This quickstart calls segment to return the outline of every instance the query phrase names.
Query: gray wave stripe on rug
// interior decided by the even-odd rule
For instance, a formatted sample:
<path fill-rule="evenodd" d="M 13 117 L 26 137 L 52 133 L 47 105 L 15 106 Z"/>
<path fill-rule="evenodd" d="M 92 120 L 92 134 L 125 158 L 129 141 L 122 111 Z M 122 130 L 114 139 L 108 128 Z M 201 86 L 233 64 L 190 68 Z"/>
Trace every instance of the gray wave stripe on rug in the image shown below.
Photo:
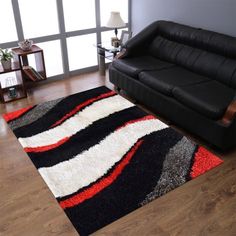
<path fill-rule="evenodd" d="M 166 156 L 163 166 L 162 173 L 160 178 L 157 184 L 152 192 L 147 195 L 144 201 L 139 204 L 143 206 L 157 198 L 176 188 L 180 186 L 186 182 L 186 176 L 188 173 L 189 168 L 191 164 L 192 156 L 196 147 L 196 145 L 187 138 L 183 137 L 175 146 L 171 148 Z"/>
<path fill-rule="evenodd" d="M 18 119 L 16 120 L 11 121 L 9 124 L 12 130 L 28 125 L 34 122 L 43 116 L 47 113 L 60 102 L 60 101 L 64 99 L 62 98 L 46 102 L 38 105 L 28 112 Z"/>

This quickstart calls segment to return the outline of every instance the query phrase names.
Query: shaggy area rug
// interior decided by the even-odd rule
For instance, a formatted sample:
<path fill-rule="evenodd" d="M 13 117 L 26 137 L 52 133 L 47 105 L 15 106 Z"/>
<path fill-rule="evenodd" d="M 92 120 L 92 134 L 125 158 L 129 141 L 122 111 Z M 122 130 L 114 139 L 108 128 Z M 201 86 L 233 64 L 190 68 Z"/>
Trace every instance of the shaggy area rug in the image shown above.
<path fill-rule="evenodd" d="M 11 113 L 5 114 L 4 117 L 46 183 L 80 235 L 88 235 L 134 210 L 144 205 L 222 163 L 220 159 L 203 147 L 196 144 L 189 139 L 174 130 L 153 116 L 146 113 L 119 95 L 105 87 L 100 87 L 60 99 L 25 108 Z"/>

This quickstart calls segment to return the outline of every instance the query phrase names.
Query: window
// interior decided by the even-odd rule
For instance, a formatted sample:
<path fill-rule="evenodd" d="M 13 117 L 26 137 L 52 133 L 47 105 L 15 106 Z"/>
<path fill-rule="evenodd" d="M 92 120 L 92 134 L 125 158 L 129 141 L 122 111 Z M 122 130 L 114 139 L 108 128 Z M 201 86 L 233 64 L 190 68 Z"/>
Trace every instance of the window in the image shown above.
<path fill-rule="evenodd" d="M 96 45 L 96 34 L 90 34 L 86 35 L 73 37 L 67 39 L 68 50 L 69 60 L 69 66 L 71 71 L 92 66 L 97 65 L 97 57 L 95 43 Z"/>
<path fill-rule="evenodd" d="M 131 0 L 65 0 L 1 0 L 0 26 L 1 31 L 0 42 L 0 48 L 12 48 L 18 46 L 18 42 L 24 39 L 32 39 L 37 45 L 43 49 L 44 53 L 45 63 L 47 75 L 49 77 L 64 74 L 68 75 L 73 71 L 73 75 L 86 67 L 88 71 L 98 65 L 97 56 L 97 47 L 96 49 L 97 40 L 110 43 L 111 37 L 115 36 L 113 29 L 109 29 L 104 27 L 109 19 L 111 11 L 120 11 L 123 20 L 128 23 L 129 4 Z M 29 56 L 29 64 L 35 68 L 35 60 L 34 56 Z M 127 29 L 127 25 L 123 28 L 118 30 L 118 38 L 120 36 L 122 29 Z"/>
<path fill-rule="evenodd" d="M 61 53 L 61 45 L 59 40 L 54 40 L 56 41 L 52 41 L 40 43 L 37 44 L 39 47 L 43 49 L 44 55 L 45 64 L 47 77 L 53 76 L 56 75 L 63 74 L 62 56 Z M 36 66 L 35 58 L 34 54 L 30 54 L 32 55 L 28 55 L 28 57 L 29 65 L 33 67 L 34 69 Z"/>
<path fill-rule="evenodd" d="M 73 31 L 85 29 L 94 28 L 96 27 L 95 8 L 95 1 L 93 0 L 63 0 L 63 2 L 65 21 L 66 31 Z"/>
<path fill-rule="evenodd" d="M 1 5 L 0 22 L 0 31 L 1 29 L 0 43 L 10 42 L 13 41 L 17 40 L 17 34 L 14 19 L 13 11 L 12 7 L 11 0 L 3 0 L 5 1 L 1 1 Z"/>
<path fill-rule="evenodd" d="M 36 1 L 28 0 L 19 0 L 19 4 L 22 22 L 24 35 L 25 38 L 33 38 L 37 37 L 50 35 L 59 33 L 58 20 L 57 9 L 56 0 L 40 0 Z"/>
<path fill-rule="evenodd" d="M 41 43 L 36 44 L 43 49 L 45 61 L 46 72 L 48 77 L 60 74 L 63 74 L 62 56 L 61 51 L 61 45 L 59 40 L 54 40 L 56 41 L 52 41 Z"/>

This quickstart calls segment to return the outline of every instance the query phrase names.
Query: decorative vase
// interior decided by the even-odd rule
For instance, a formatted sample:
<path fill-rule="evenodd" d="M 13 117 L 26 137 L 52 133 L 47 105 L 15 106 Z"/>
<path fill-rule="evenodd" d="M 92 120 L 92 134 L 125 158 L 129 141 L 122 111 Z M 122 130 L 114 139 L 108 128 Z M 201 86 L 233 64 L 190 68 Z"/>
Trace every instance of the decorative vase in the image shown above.
<path fill-rule="evenodd" d="M 1 63 L 4 70 L 10 70 L 11 68 L 11 60 L 5 61 L 7 60 L 1 60 Z"/>

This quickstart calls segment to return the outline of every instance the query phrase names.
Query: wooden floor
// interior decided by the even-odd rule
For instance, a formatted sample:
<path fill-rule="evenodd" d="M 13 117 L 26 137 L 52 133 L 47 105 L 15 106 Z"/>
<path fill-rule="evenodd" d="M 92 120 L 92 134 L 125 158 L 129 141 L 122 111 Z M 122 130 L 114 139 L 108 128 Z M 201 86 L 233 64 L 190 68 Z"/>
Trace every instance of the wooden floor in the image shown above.
<path fill-rule="evenodd" d="M 217 155 L 224 159 L 224 164 L 174 190 L 162 197 L 124 217 L 110 225 L 94 233 L 94 235 L 125 235 L 135 236 L 150 235 L 167 236 L 171 235 L 176 236 L 192 236 L 196 235 L 207 236 L 236 236 L 236 150 L 230 153 L 224 154 L 217 153 Z M 78 235 L 77 233 L 49 190 L 37 171 L 15 137 L 1 117 L 0 118 L 0 235 L 7 236 L 52 236 L 59 236 L 63 235 L 67 236 Z M 0 104 L 0 113 L 10 112 L 20 108 L 50 100 L 103 85 L 113 88 L 105 77 L 101 76 L 97 73 L 91 73 L 61 81 L 40 85 L 29 90 L 29 94 L 28 98 L 7 104 Z"/>

